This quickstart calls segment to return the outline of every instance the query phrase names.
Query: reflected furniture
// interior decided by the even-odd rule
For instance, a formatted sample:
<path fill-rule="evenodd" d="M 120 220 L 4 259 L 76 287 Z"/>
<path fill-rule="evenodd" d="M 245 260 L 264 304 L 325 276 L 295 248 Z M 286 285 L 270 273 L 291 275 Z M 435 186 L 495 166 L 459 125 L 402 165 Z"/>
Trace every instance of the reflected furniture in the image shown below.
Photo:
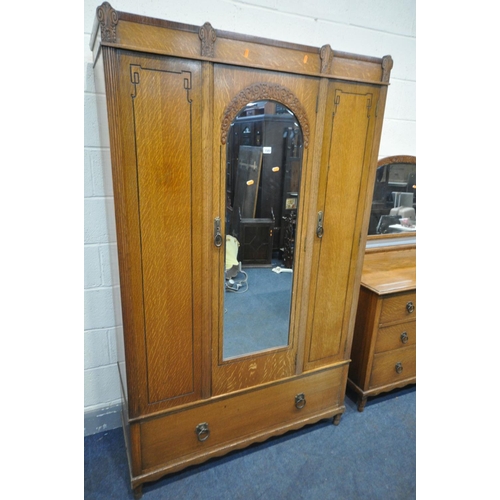
<path fill-rule="evenodd" d="M 318 48 L 215 30 L 208 22 L 200 27 L 115 11 L 107 1 L 98 7 L 91 42 L 97 93 L 104 93 L 107 112 L 101 115 L 102 132 L 109 133 L 123 326 L 117 337 L 118 365 L 123 401 L 123 427 L 135 497 L 141 497 L 143 483 L 328 417 L 337 425 L 345 409 L 344 399 L 369 214 L 364 208 L 370 205 L 392 61 L 391 57 L 362 56 L 335 51 L 328 45 Z M 274 223 L 289 246 L 286 270 L 290 279 L 288 322 L 285 344 L 229 357 L 225 356 L 225 237 L 228 233 L 228 160 L 234 153 L 227 143 L 241 110 L 253 102 L 270 101 L 294 114 L 294 127 L 301 132 L 300 173 L 299 191 L 286 202 L 291 213 L 274 213 Z M 281 229 L 282 217 L 295 214 L 285 221 L 291 234 Z M 266 322 L 256 334 L 266 336 Z M 253 315 L 260 318 L 263 310 L 255 309 Z M 272 222 L 272 213 L 260 215 Z"/>
<path fill-rule="evenodd" d="M 349 368 L 348 385 L 358 396 L 357 406 L 359 411 L 363 411 L 368 397 L 416 383 L 416 247 L 405 248 L 388 247 L 367 252 L 364 263 L 351 355 L 352 360 Z"/>
<path fill-rule="evenodd" d="M 378 162 L 374 185 L 368 235 L 392 234 L 409 231 L 398 227 L 390 227 L 399 222 L 399 218 L 410 216 L 403 210 L 402 206 L 411 208 L 411 217 L 415 219 L 416 205 L 416 157 L 409 155 L 397 155 L 382 158 Z M 404 215 L 399 215 L 400 211 Z M 406 201 L 401 202 L 402 198 Z"/>

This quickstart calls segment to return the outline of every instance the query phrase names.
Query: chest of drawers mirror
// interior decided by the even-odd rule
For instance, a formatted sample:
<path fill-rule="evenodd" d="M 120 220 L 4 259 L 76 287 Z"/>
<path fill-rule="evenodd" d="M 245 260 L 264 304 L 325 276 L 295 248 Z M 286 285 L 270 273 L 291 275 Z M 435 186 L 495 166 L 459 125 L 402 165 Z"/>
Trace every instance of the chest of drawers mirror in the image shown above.
<path fill-rule="evenodd" d="M 123 425 L 134 494 L 140 498 L 143 483 L 328 417 L 337 425 L 343 412 L 351 344 L 369 216 L 365 208 L 370 205 L 392 60 L 390 56 L 362 56 L 335 51 L 328 45 L 319 48 L 219 31 L 209 24 L 195 26 L 119 12 L 106 2 L 98 7 L 91 41 L 96 85 L 106 97 L 102 131 L 109 134 L 117 241 L 123 333 L 117 339 L 123 402 Z"/>
<path fill-rule="evenodd" d="M 363 412 L 368 397 L 416 383 L 416 247 L 400 248 L 395 246 L 368 250 L 364 261 L 351 355 L 352 360 L 349 368 L 348 385 L 357 395 L 358 410 Z"/>

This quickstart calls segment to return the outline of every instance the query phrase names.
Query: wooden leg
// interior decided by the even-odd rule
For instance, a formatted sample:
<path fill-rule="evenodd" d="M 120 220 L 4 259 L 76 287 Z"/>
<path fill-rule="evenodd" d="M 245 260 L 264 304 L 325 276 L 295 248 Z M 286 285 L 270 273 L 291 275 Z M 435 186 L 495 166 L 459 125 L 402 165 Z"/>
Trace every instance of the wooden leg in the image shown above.
<path fill-rule="evenodd" d="M 357 408 L 359 412 L 363 412 L 365 406 L 367 401 L 367 396 L 363 396 L 358 399 Z"/>
<path fill-rule="evenodd" d="M 134 497 L 135 500 L 139 500 L 141 499 L 143 494 L 142 487 L 143 485 L 141 484 L 139 485 L 133 489 Z"/>
<path fill-rule="evenodd" d="M 334 416 L 333 420 L 333 424 L 337 426 L 338 425 L 339 425 L 342 415 L 342 412 L 341 414 L 338 414 Z"/>

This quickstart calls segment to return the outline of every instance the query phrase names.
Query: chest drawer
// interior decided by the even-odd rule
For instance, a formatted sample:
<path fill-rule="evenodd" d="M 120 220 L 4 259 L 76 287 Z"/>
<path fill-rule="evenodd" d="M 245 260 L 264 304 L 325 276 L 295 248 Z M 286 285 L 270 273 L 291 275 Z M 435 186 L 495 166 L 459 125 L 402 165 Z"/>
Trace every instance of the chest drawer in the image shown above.
<path fill-rule="evenodd" d="M 370 380 L 370 387 L 376 387 L 398 382 L 416 376 L 416 345 L 413 345 L 395 350 L 377 354 L 374 355 L 371 375 Z"/>
<path fill-rule="evenodd" d="M 386 327 L 380 328 L 378 331 L 375 346 L 375 353 L 378 353 L 416 344 L 416 321 L 412 321 L 408 322 L 402 323 Z"/>
<path fill-rule="evenodd" d="M 398 321 L 408 320 L 416 317 L 416 291 L 412 291 L 388 296 L 383 299 L 379 322 L 380 325 Z"/>
<path fill-rule="evenodd" d="M 146 421 L 141 424 L 142 464 L 143 470 L 163 464 L 171 465 L 195 455 L 206 454 L 215 454 L 217 450 L 229 447 L 249 436 L 265 432 L 270 429 L 284 427 L 288 423 L 308 418 L 323 411 L 336 408 L 340 405 L 344 377 L 349 366 L 345 365 L 239 395 L 212 401 L 189 409 Z M 305 401 L 295 398 L 300 394 L 304 394 Z M 199 428 L 200 424 L 206 424 L 207 428 Z"/>

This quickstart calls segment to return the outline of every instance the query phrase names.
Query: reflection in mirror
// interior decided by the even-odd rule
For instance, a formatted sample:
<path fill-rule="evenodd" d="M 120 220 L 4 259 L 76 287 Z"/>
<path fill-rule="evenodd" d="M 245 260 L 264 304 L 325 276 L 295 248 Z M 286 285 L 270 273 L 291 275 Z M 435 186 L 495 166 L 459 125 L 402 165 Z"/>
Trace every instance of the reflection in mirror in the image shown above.
<path fill-rule="evenodd" d="M 379 160 L 377 168 L 369 226 L 368 235 L 378 235 L 402 233 L 406 234 L 410 233 L 415 234 L 416 230 L 416 156 L 391 156 Z"/>
<path fill-rule="evenodd" d="M 247 105 L 236 117 L 231 125 L 228 137 L 226 163 L 226 236 L 223 353 L 224 359 L 243 356 L 252 353 L 288 345 L 293 274 L 295 230 L 298 210 L 303 146 L 303 138 L 298 120 L 288 108 L 276 101 L 258 101 Z"/>

